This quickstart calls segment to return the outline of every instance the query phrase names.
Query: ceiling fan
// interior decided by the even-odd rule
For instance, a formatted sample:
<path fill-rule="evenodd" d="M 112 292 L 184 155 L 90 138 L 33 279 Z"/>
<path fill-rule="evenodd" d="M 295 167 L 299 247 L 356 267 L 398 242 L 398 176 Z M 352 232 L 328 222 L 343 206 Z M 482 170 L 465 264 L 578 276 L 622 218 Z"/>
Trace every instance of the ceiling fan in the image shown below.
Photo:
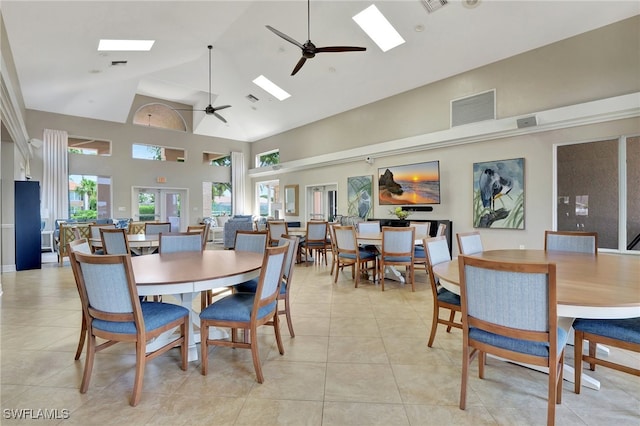
<path fill-rule="evenodd" d="M 194 109 L 175 109 L 182 111 L 201 111 L 208 115 L 213 115 L 222 121 L 222 122 L 227 123 L 226 119 L 218 113 L 218 111 L 231 107 L 231 105 L 224 105 L 216 107 L 212 107 L 212 100 L 211 102 L 212 95 L 211 88 L 212 74 L 211 70 L 212 66 L 211 54 L 213 46 L 211 45 L 206 46 L 209 50 L 209 103 L 204 110 Z"/>
<path fill-rule="evenodd" d="M 308 33 L 307 41 L 303 44 L 300 43 L 291 37 L 268 25 L 265 26 L 274 33 L 285 40 L 299 47 L 302 51 L 302 56 L 295 66 L 291 74 L 293 77 L 302 67 L 307 59 L 313 58 L 317 53 L 332 52 L 361 51 L 366 51 L 366 47 L 340 46 L 318 47 L 310 41 L 310 0 L 307 1 L 308 17 L 307 21 Z"/>

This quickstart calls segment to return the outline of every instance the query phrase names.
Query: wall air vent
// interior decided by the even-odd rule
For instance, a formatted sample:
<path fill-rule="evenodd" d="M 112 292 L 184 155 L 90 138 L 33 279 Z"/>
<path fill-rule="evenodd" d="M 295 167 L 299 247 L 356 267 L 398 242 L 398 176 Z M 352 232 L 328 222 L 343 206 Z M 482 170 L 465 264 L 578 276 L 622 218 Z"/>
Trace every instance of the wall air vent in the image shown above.
<path fill-rule="evenodd" d="M 111 66 L 124 66 L 126 65 L 128 61 L 124 60 L 116 60 L 111 62 Z"/>
<path fill-rule="evenodd" d="M 428 13 L 432 13 L 435 11 L 448 4 L 448 0 L 421 0 L 422 3 Z"/>
<path fill-rule="evenodd" d="M 496 116 L 495 95 L 495 89 L 485 92 L 451 101 L 451 127 L 488 120 L 495 120 Z"/>

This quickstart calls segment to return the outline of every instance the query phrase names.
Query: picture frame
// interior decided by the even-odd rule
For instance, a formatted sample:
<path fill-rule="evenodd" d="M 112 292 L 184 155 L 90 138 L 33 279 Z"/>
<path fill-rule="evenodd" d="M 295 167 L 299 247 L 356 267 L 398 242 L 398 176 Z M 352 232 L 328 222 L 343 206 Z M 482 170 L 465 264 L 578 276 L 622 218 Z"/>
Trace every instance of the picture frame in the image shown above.
<path fill-rule="evenodd" d="M 525 209 L 524 158 L 517 158 L 513 159 L 473 163 L 473 228 L 512 229 L 525 229 Z"/>
<path fill-rule="evenodd" d="M 347 184 L 348 210 L 348 216 L 357 216 L 365 220 L 373 217 L 373 178 L 372 174 L 367 176 L 363 176 L 347 177 Z"/>
<path fill-rule="evenodd" d="M 396 166 L 391 166 L 378 169 L 378 201 L 380 206 L 395 206 L 412 205 L 416 206 L 425 205 L 433 205 L 440 204 L 440 177 L 439 160 L 432 160 L 419 163 Z"/>

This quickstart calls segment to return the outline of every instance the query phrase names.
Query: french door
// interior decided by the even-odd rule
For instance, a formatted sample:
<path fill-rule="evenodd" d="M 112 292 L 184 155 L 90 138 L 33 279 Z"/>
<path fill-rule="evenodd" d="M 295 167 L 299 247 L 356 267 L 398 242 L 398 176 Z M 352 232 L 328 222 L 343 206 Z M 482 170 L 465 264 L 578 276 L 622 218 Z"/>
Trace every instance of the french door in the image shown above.
<path fill-rule="evenodd" d="M 176 188 L 169 189 L 165 188 L 133 187 L 132 194 L 132 211 L 134 221 L 139 221 L 143 222 L 152 221 L 169 222 L 172 224 L 171 228 L 173 232 L 184 232 L 188 224 L 188 189 Z"/>

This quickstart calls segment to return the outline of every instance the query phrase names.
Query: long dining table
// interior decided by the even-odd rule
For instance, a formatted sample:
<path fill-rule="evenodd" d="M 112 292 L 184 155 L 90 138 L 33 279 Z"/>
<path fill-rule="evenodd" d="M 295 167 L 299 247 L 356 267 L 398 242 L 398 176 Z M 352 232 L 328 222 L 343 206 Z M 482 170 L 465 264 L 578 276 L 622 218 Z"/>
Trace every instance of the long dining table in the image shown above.
<path fill-rule="evenodd" d="M 196 252 L 183 252 L 163 254 L 154 254 L 132 258 L 132 263 L 139 296 L 170 295 L 177 297 L 181 305 L 188 309 L 190 313 L 189 344 L 189 361 L 198 360 L 198 351 L 196 345 L 199 341 L 200 334 L 195 332 L 199 327 L 199 313 L 193 310 L 194 297 L 202 291 L 225 287 L 241 283 L 257 277 L 262 265 L 263 255 L 256 253 L 231 250 L 206 250 L 200 253 Z M 149 348 L 162 345 L 166 339 L 159 338 L 154 342 L 150 343 Z"/>
<path fill-rule="evenodd" d="M 492 250 L 474 254 L 473 257 L 497 261 L 528 263 L 527 262 L 548 262 L 556 264 L 557 315 L 570 325 L 574 318 L 608 319 L 640 317 L 640 256 L 609 253 L 590 254 L 556 251 L 506 249 L 508 250 Z M 436 265 L 432 269 L 442 286 L 456 294 L 460 294 L 458 258 Z M 584 384 L 594 389 L 599 389 L 600 383 L 592 377 L 583 374 Z M 574 369 L 565 364 L 564 374 L 565 380 L 574 381 Z"/>

